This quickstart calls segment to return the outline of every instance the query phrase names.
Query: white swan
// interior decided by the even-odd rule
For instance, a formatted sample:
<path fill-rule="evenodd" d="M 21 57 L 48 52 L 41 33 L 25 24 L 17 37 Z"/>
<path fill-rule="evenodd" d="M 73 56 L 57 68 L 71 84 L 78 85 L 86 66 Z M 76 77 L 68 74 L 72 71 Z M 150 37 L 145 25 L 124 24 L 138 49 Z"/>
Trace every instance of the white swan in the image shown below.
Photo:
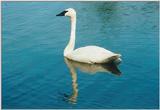
<path fill-rule="evenodd" d="M 69 59 L 80 62 L 89 63 L 93 64 L 94 63 L 106 63 L 110 61 L 114 61 L 119 62 L 121 61 L 120 56 L 121 56 L 120 54 L 116 54 L 112 52 L 101 47 L 95 46 L 87 46 L 79 48 L 74 50 L 75 45 L 76 29 L 76 12 L 73 8 L 69 8 L 57 15 L 55 16 L 66 16 L 70 17 L 71 21 L 71 31 L 70 38 L 69 42 L 64 51 L 64 56 L 68 58 Z"/>

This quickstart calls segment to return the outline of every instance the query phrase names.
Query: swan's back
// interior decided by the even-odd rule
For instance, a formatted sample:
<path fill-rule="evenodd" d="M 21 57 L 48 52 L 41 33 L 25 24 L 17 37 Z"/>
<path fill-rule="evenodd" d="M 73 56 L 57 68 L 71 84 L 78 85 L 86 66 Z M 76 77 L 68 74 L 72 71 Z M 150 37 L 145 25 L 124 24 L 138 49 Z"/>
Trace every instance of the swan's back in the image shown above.
<path fill-rule="evenodd" d="M 92 63 L 103 63 L 110 62 L 108 61 L 115 59 L 117 59 L 121 56 L 118 54 L 116 54 L 110 51 L 100 47 L 96 46 L 85 46 L 87 47 L 82 47 L 75 50 L 66 56 L 68 58 L 72 60 L 79 61 L 77 62 Z"/>

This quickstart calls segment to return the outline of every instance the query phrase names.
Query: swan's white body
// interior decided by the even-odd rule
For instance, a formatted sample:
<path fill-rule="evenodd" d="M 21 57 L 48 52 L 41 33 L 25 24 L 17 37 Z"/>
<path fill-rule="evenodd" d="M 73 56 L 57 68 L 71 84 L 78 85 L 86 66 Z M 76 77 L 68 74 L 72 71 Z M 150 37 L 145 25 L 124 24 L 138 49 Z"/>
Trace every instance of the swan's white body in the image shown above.
<path fill-rule="evenodd" d="M 75 50 L 70 53 L 71 54 L 66 55 L 66 57 L 75 61 L 89 63 L 105 63 L 110 61 L 111 60 L 115 60 L 119 58 L 120 56 L 119 54 L 115 54 L 112 52 L 100 47 L 96 46 L 85 46 L 87 47 L 82 47 Z"/>
<path fill-rule="evenodd" d="M 118 57 L 122 56 L 120 54 L 116 54 L 112 52 L 101 47 L 95 46 L 88 46 L 79 48 L 74 50 L 75 43 L 75 39 L 76 35 L 75 37 L 76 27 L 76 11 L 74 9 L 70 8 L 68 9 L 67 9 L 63 12 L 61 12 L 65 15 L 63 16 L 69 16 L 71 20 L 71 31 L 70 38 L 69 42 L 64 51 L 64 56 L 72 60 L 85 63 L 106 63 L 112 60 L 120 60 L 118 61 L 122 60 Z"/>

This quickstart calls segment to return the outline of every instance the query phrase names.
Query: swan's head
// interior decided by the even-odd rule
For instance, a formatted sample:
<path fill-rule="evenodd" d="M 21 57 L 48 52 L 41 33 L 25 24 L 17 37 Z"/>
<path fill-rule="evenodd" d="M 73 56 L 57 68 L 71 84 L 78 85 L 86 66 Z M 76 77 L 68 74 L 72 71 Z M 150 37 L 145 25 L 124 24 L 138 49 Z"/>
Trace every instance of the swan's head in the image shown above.
<path fill-rule="evenodd" d="M 55 16 L 67 16 L 71 17 L 76 16 L 76 12 L 73 8 L 69 8 L 60 13 Z"/>

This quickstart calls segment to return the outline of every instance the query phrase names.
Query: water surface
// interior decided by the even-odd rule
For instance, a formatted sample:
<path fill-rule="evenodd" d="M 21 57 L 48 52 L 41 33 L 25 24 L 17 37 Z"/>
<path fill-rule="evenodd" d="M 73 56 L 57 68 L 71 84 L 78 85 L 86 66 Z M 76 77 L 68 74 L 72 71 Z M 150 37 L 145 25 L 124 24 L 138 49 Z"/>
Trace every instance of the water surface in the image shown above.
<path fill-rule="evenodd" d="M 158 50 L 158 19 L 158 11 L 159 9 L 158 2 L 2 2 L 2 108 L 82 108 L 116 108 L 158 108 Z M 69 7 L 74 7 L 77 11 L 77 29 L 76 48 L 88 45 L 95 45 L 100 46 L 118 53 L 122 54 L 122 63 L 118 66 L 122 73 L 121 76 L 117 76 L 108 72 L 98 72 L 95 74 L 89 74 L 89 72 L 80 71 L 78 68 L 76 71 L 77 75 L 70 74 L 70 70 L 64 60 L 63 51 L 69 39 L 70 29 L 70 22 L 68 17 L 56 17 L 55 15 Z M 70 96 L 76 97 L 76 101 L 67 101 Z M 72 78 L 78 78 L 75 80 Z"/>

